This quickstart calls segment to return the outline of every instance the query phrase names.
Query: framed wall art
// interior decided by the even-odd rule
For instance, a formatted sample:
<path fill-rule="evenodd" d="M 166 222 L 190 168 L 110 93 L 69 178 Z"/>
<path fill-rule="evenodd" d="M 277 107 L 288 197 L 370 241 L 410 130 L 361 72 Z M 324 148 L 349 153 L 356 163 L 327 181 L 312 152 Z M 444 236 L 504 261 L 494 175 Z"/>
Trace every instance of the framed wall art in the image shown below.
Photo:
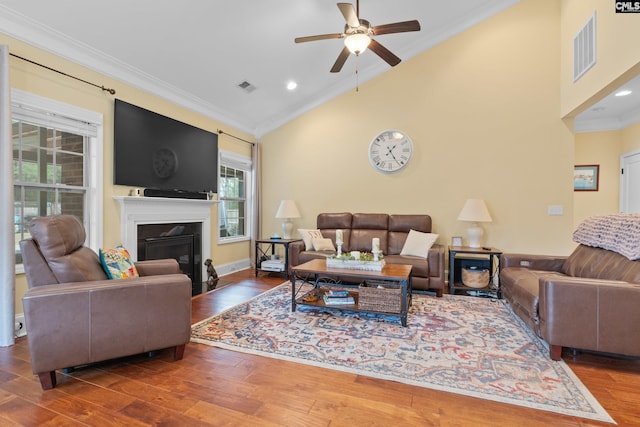
<path fill-rule="evenodd" d="M 598 191 L 599 181 L 599 165 L 574 165 L 574 191 Z"/>

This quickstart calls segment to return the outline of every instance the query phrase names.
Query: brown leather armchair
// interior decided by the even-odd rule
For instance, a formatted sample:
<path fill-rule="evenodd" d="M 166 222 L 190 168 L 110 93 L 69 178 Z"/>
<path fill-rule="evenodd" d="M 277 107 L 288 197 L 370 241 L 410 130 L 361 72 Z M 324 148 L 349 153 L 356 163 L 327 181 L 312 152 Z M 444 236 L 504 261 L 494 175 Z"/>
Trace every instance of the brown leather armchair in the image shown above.
<path fill-rule="evenodd" d="M 68 215 L 35 218 L 29 225 L 31 238 L 20 242 L 29 289 L 22 298 L 33 372 L 38 375 L 43 389 L 50 389 L 56 386 L 56 370 L 173 347 L 174 360 L 181 360 L 185 345 L 190 340 L 191 313 L 191 280 L 180 272 L 178 264 L 174 259 L 137 262 L 136 267 L 141 277 L 109 281 L 96 252 L 83 246 L 86 236 L 83 225 L 76 217 Z"/>

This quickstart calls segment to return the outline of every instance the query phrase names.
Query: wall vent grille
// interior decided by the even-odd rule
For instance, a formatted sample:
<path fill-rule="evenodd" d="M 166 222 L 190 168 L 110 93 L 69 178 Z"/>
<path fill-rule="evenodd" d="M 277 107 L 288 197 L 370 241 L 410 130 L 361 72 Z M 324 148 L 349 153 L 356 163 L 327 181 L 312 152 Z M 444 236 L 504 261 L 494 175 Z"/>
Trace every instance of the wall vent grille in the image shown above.
<path fill-rule="evenodd" d="M 573 56 L 574 60 L 573 73 L 573 81 L 575 82 L 586 73 L 589 69 L 595 65 L 596 61 L 596 12 L 589 18 L 585 24 L 579 31 L 574 38 L 573 43 Z"/>

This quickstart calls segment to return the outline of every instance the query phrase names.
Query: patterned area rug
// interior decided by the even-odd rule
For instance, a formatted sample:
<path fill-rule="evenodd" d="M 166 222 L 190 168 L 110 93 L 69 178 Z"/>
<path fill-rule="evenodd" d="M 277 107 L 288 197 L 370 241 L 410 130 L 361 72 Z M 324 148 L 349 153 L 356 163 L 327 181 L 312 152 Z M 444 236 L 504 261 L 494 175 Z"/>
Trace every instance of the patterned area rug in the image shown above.
<path fill-rule="evenodd" d="M 445 295 L 441 298 L 414 294 L 408 318 L 408 327 L 402 327 L 398 317 L 298 306 L 296 313 L 291 312 L 291 286 L 285 283 L 244 303 L 192 326 L 192 341 L 223 348 L 410 384 L 423 387 L 590 419 L 615 423 L 564 362 L 550 361 L 547 347 L 512 312 L 502 300 Z"/>

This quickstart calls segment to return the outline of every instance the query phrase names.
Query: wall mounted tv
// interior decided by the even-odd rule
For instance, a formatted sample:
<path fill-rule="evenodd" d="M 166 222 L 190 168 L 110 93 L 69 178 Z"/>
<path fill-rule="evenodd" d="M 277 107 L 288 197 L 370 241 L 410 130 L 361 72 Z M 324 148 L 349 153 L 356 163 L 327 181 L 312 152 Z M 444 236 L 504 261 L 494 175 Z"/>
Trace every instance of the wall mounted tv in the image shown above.
<path fill-rule="evenodd" d="M 114 110 L 114 184 L 163 190 L 176 190 L 192 192 L 217 192 L 218 158 L 218 135 L 128 103 L 116 98 Z"/>

